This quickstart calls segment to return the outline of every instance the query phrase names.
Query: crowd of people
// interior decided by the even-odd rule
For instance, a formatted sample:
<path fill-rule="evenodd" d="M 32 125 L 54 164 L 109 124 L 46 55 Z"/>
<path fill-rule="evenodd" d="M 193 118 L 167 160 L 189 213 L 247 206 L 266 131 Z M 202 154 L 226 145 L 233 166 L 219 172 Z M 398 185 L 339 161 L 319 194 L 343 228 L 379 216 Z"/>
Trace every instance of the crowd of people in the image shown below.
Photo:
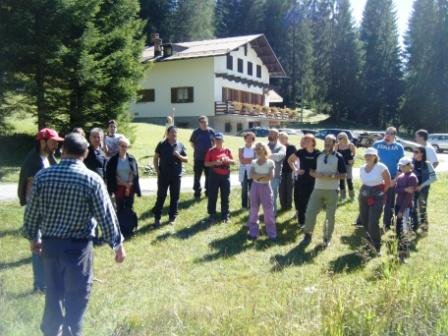
<path fill-rule="evenodd" d="M 137 159 L 128 152 L 131 142 L 117 131 L 118 124 L 113 120 L 108 122 L 106 135 L 99 127 L 90 130 L 87 140 L 82 129 L 75 129 L 63 139 L 54 129 L 44 128 L 36 135 L 36 145 L 27 156 L 21 170 L 18 192 L 21 205 L 25 205 L 24 234 L 31 242 L 34 288 L 46 294 L 45 310 L 41 328 L 45 335 L 56 335 L 62 330 L 71 335 L 81 335 L 83 315 L 87 306 L 92 282 L 92 264 L 93 242 L 99 237 L 98 226 L 102 232 L 102 239 L 114 249 L 116 262 L 123 262 L 126 256 L 123 244 L 123 228 L 118 216 L 123 209 L 132 209 L 135 195 L 141 196 Z M 241 207 L 248 210 L 247 232 L 249 240 L 256 240 L 261 234 L 259 213 L 262 206 L 266 234 L 273 242 L 278 239 L 276 224 L 277 214 L 294 208 L 298 227 L 304 234 L 301 244 L 306 246 L 311 242 L 319 212 L 325 210 L 326 216 L 323 227 L 323 248 L 330 245 L 335 226 L 338 201 L 348 198 L 352 201 L 356 198 L 352 173 L 357 150 L 345 133 L 325 136 L 323 151 L 316 149 L 316 138 L 311 134 L 304 135 L 297 147 L 289 141 L 288 135 L 275 129 L 270 129 L 267 142 L 257 141 L 254 133 L 246 132 L 236 158 L 225 144 L 224 134 L 209 128 L 207 116 L 200 116 L 198 128 L 193 131 L 190 140 L 194 153 L 194 172 L 193 197 L 199 202 L 203 189 L 207 202 L 207 221 L 211 224 L 217 221 L 230 223 L 231 166 L 239 163 L 239 180 L 241 184 Z M 429 132 L 422 130 L 416 131 L 416 141 L 420 144 L 411 158 L 406 157 L 402 145 L 396 142 L 396 129 L 390 126 L 386 131 L 384 138 L 365 150 L 363 163 L 360 169 L 359 214 L 355 224 L 365 229 L 366 247 L 373 256 L 380 255 L 382 231 L 390 230 L 394 224 L 401 253 L 408 248 L 409 237 L 428 230 L 427 204 L 430 186 L 436 179 L 435 168 L 438 162 L 434 149 L 427 142 Z M 154 228 L 160 227 L 163 207 L 169 192 L 169 223 L 174 224 L 179 213 L 178 208 L 184 163 L 188 162 L 187 148 L 177 139 L 178 130 L 170 118 L 162 139 L 155 148 L 153 163 L 157 176 L 157 197 L 152 212 L 154 216 Z M 62 160 L 58 165 L 53 153 L 62 141 Z M 219 216 L 217 209 L 218 196 L 221 204 Z M 201 184 L 201 175 L 205 175 L 205 184 Z M 383 229 L 379 223 L 383 216 Z"/>

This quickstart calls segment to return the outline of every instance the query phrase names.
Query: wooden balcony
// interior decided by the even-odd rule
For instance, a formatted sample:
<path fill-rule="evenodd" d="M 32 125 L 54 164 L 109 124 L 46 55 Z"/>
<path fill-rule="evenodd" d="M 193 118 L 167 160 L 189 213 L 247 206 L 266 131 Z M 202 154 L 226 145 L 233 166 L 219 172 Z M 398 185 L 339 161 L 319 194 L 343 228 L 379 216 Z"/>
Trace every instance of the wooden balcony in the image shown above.
<path fill-rule="evenodd" d="M 225 102 L 215 102 L 215 115 L 231 115 L 246 116 L 279 120 L 287 120 L 294 119 L 295 115 L 295 111 L 286 108 L 270 107 L 258 105 L 242 103 L 238 102 L 227 101 Z"/>

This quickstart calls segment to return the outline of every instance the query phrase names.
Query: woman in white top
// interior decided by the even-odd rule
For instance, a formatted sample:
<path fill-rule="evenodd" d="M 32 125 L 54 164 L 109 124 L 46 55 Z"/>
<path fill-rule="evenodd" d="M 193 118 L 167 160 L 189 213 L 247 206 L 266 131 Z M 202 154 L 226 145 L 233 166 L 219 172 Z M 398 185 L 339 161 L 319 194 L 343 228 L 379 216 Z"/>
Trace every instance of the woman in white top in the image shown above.
<path fill-rule="evenodd" d="M 256 137 L 253 132 L 245 132 L 244 135 L 245 146 L 239 149 L 239 160 L 240 164 L 239 169 L 239 180 L 241 184 L 242 188 L 241 190 L 242 208 L 248 208 L 248 201 L 250 189 L 252 181 L 249 177 L 249 173 L 252 161 L 256 158 L 254 144 Z"/>
<path fill-rule="evenodd" d="M 266 228 L 266 233 L 271 240 L 275 240 L 277 236 L 274 212 L 273 203 L 273 195 L 270 182 L 274 177 L 274 169 L 275 165 L 273 161 L 269 159 L 271 152 L 267 145 L 262 143 L 256 143 L 255 150 L 258 159 L 253 160 L 250 167 L 249 176 L 252 180 L 252 184 L 250 192 L 250 213 L 248 225 L 249 229 L 249 239 L 255 240 L 259 235 L 258 218 L 259 208 L 262 204 L 264 215 L 264 220 Z"/>
<path fill-rule="evenodd" d="M 366 231 L 368 244 L 373 250 L 375 254 L 379 253 L 381 245 L 381 236 L 379 222 L 383 209 L 385 191 L 391 186 L 391 177 L 387 167 L 383 164 L 379 162 L 378 153 L 376 149 L 371 147 L 366 150 L 364 157 L 366 162 L 360 169 L 360 176 L 362 184 L 359 197 L 359 219 Z"/>

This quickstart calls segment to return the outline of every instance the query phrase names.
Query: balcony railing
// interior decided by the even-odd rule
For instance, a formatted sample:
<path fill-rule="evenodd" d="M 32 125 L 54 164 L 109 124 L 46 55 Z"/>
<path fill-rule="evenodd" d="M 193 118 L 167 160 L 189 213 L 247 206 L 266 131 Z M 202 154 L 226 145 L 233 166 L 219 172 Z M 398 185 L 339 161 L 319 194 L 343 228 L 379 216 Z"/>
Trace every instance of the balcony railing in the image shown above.
<path fill-rule="evenodd" d="M 295 118 L 295 111 L 287 108 L 270 107 L 252 104 L 241 103 L 239 102 L 225 101 L 227 102 L 215 102 L 215 115 L 234 115 L 247 116 L 280 120 L 289 120 Z"/>

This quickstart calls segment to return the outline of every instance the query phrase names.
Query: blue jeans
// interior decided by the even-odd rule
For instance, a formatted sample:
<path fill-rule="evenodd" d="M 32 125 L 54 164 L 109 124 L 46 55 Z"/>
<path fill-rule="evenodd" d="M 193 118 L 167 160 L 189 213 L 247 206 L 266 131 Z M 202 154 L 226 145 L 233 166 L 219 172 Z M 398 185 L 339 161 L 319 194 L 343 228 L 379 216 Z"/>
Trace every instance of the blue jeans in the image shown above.
<path fill-rule="evenodd" d="M 33 285 L 33 289 L 36 290 L 45 290 L 44 271 L 43 261 L 41 256 L 33 252 L 32 253 L 32 265 L 34 280 Z"/>
<path fill-rule="evenodd" d="M 279 190 L 279 188 L 281 180 L 281 176 L 275 176 L 271 182 L 271 186 L 273 194 L 273 199 L 274 215 L 277 211 L 277 198 Z"/>
<path fill-rule="evenodd" d="M 43 256 L 45 276 L 45 280 L 47 287 L 45 294 L 45 304 L 44 313 L 41 325 L 41 330 L 45 336 L 59 335 L 62 331 L 64 335 L 81 336 L 83 317 L 86 310 L 90 294 L 93 278 L 93 245 L 91 241 L 86 240 L 43 238 Z"/>

